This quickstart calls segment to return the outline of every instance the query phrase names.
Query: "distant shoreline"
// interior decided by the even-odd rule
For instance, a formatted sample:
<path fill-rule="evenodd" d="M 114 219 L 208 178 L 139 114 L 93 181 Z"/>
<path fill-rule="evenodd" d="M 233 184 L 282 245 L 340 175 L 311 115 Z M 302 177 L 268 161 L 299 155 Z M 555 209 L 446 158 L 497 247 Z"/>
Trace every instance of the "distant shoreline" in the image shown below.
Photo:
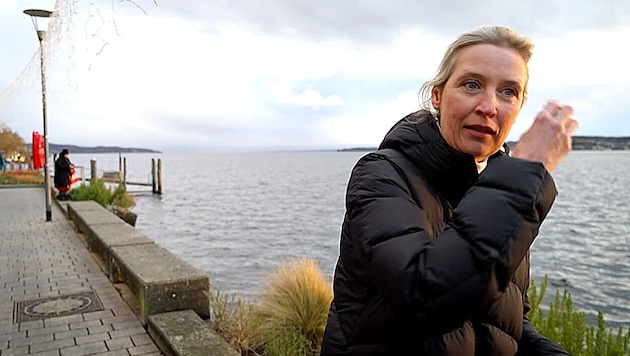
<path fill-rule="evenodd" d="M 72 145 L 65 145 L 49 143 L 49 150 L 54 153 L 59 153 L 63 148 L 67 149 L 72 154 L 95 153 L 161 153 L 163 152 L 151 149 L 143 148 L 133 148 L 113 146 L 101 146 L 91 147 Z"/>
<path fill-rule="evenodd" d="M 589 136 L 573 136 L 572 149 L 575 150 L 591 150 L 595 151 L 612 150 L 630 150 L 630 137 L 611 137 Z M 364 152 L 375 151 L 378 147 L 353 147 L 351 148 L 345 148 L 336 150 L 339 152 Z M 514 147 L 517 142 L 511 141 L 506 143 L 511 147 Z"/>
<path fill-rule="evenodd" d="M 612 137 L 590 136 L 573 136 L 573 150 L 590 150 L 594 151 L 617 150 L 630 150 L 630 137 Z M 63 148 L 67 149 L 72 153 L 78 154 L 101 153 L 164 153 L 161 151 L 147 148 L 108 146 L 99 146 L 91 147 L 65 144 L 67 145 L 50 143 L 50 151 L 53 153 L 59 153 Z M 378 147 L 367 147 L 361 146 L 359 147 L 350 147 L 338 149 L 331 149 L 329 150 L 338 152 L 366 152 L 375 151 Z M 510 147 L 514 147 L 517 142 L 511 141 L 506 142 Z M 298 149 L 298 151 L 311 151 L 309 150 L 302 150 Z M 323 149 L 321 151 L 328 151 L 329 149 Z M 296 151 L 294 149 L 288 151 Z M 32 145 L 29 142 L 28 146 Z"/>

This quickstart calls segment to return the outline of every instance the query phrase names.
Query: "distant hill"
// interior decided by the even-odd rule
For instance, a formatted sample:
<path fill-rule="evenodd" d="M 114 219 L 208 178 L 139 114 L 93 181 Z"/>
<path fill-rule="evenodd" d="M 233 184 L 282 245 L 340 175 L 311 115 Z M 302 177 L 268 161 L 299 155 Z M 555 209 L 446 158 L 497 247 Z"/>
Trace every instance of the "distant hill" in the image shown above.
<path fill-rule="evenodd" d="M 378 148 L 374 147 L 373 148 L 367 147 L 353 147 L 351 148 L 347 148 L 339 149 L 336 151 L 341 152 L 365 152 L 374 151 Z"/>
<path fill-rule="evenodd" d="M 574 136 L 572 142 L 573 150 L 630 150 L 630 137 L 611 137 L 589 136 Z M 336 150 L 342 152 L 364 151 L 367 152 L 376 150 L 376 147 L 358 147 L 354 148 L 347 148 Z M 513 148 L 516 142 L 507 142 L 508 145 Z"/>
<path fill-rule="evenodd" d="M 609 137 L 587 136 L 573 136 L 573 149 L 576 150 L 630 150 L 630 137 Z"/>
<path fill-rule="evenodd" d="M 90 147 L 71 145 L 63 145 L 59 144 L 49 143 L 49 148 L 50 152 L 58 154 L 61 150 L 65 148 L 69 150 L 71 154 L 76 153 L 162 153 L 162 152 L 150 149 L 142 148 L 130 148 L 114 146 L 102 146 Z M 29 142 L 28 147 L 32 146 Z"/>
<path fill-rule="evenodd" d="M 572 141 L 572 149 L 575 150 L 630 150 L 630 137 L 612 137 L 590 136 L 573 136 Z M 508 142 L 509 147 L 513 147 L 517 142 Z"/>

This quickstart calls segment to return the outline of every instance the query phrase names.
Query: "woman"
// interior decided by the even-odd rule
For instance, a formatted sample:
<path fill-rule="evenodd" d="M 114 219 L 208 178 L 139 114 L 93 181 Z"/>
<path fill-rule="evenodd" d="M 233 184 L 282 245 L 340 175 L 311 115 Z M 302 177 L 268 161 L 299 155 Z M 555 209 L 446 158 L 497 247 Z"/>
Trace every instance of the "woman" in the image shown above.
<path fill-rule="evenodd" d="M 528 321 L 529 249 L 557 193 L 550 173 L 570 151 L 571 135 L 577 126 L 572 108 L 553 100 L 547 103 L 515 147 L 510 158 L 502 146 L 526 98 L 528 77 L 528 64 L 533 46 L 528 39 L 505 27 L 483 27 L 460 36 L 447 50 L 435 78 L 422 86 L 423 109 L 402 119 L 387 134 L 378 150 L 361 158 L 353 169 L 346 193 L 346 213 L 342 227 L 339 258 L 334 276 L 334 299 L 331 305 L 321 355 L 567 355 L 561 347 L 540 335 Z"/>
<path fill-rule="evenodd" d="M 71 183 L 72 171 L 74 169 L 74 165 L 70 162 L 69 157 L 69 152 L 67 149 L 63 149 L 55 162 L 54 184 L 59 193 L 57 197 L 58 200 L 67 200 L 70 198 L 67 194 L 71 187 Z"/>

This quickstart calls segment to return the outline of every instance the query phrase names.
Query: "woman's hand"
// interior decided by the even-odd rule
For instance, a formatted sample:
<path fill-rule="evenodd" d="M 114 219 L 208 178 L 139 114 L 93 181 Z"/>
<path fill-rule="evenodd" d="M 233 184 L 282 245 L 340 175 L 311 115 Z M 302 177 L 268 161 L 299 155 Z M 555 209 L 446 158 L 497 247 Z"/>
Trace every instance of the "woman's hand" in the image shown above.
<path fill-rule="evenodd" d="M 567 155 L 571 151 L 572 143 L 572 135 L 578 127 L 578 122 L 572 118 L 573 112 L 573 108 L 567 105 L 562 105 L 559 101 L 551 100 L 545 104 L 542 110 L 538 114 L 529 130 L 522 135 L 515 147 L 512 153 L 512 157 L 541 162 L 549 172 L 552 172 Z"/>

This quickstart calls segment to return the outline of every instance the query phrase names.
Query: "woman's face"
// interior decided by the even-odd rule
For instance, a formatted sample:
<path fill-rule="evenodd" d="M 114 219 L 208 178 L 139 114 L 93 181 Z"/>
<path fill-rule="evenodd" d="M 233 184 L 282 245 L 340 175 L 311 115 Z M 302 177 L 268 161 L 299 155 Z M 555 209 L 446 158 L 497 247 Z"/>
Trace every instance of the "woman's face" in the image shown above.
<path fill-rule="evenodd" d="M 443 87 L 437 87 L 432 90 L 432 103 L 435 109 L 440 110 L 440 124 L 442 134 L 448 144 L 457 151 L 474 156 L 477 162 L 482 161 L 499 150 L 506 139 L 523 103 L 527 72 L 526 64 L 522 57 L 515 50 L 488 44 L 479 44 L 462 49 L 456 58 L 452 73 Z"/>

